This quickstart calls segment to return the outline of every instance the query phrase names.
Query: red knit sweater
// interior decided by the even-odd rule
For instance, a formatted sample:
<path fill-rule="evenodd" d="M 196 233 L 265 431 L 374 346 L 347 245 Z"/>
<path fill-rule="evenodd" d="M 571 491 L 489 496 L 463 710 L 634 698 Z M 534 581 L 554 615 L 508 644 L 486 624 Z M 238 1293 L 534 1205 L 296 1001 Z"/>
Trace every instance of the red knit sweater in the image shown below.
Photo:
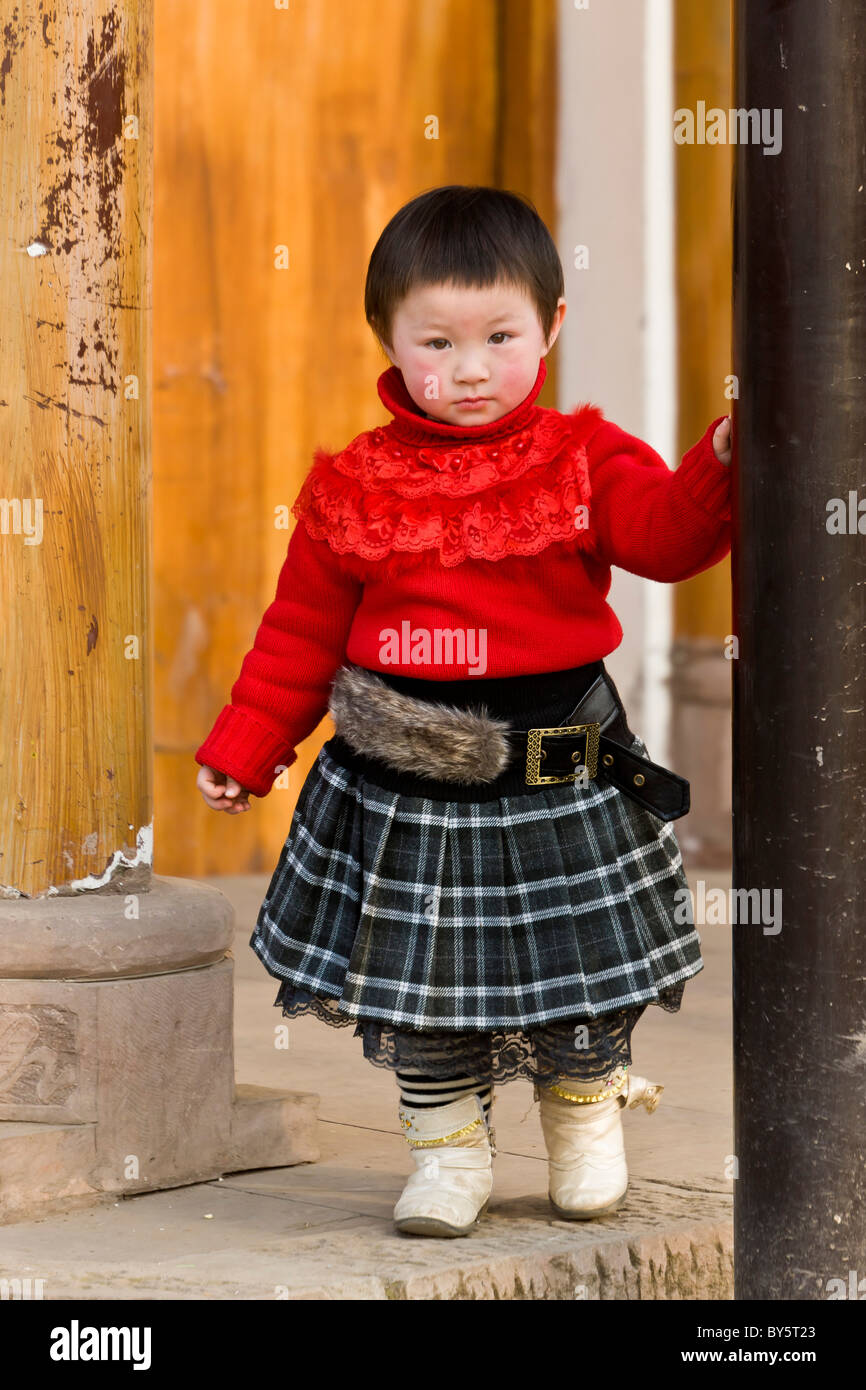
<path fill-rule="evenodd" d="M 267 795 L 278 772 L 296 760 L 295 746 L 314 730 L 326 712 L 332 679 L 343 661 L 396 674 L 452 681 L 470 676 L 501 677 L 565 669 L 601 659 L 620 644 L 623 629 L 607 601 L 612 564 L 655 581 L 682 581 L 719 562 L 730 550 L 730 470 L 715 458 L 711 437 L 724 416 L 718 416 L 673 472 L 650 446 L 619 428 L 589 402 L 566 414 L 534 404 L 547 372 L 543 358 L 533 390 L 513 411 L 489 424 L 457 426 L 428 418 L 417 409 L 394 366 L 379 376 L 378 392 L 394 420 L 361 434 L 336 456 L 320 448 L 292 510 L 298 519 L 275 590 L 226 704 L 194 758 L 230 775 L 256 796 Z"/>

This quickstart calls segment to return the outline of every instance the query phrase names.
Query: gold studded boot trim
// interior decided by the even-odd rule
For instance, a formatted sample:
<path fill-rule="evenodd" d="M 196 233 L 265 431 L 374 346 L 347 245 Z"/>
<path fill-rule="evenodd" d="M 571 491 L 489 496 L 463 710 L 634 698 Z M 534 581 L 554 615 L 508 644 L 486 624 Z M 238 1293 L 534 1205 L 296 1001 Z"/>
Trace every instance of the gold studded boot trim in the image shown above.
<path fill-rule="evenodd" d="M 628 1084 L 628 1069 L 626 1065 L 620 1065 L 606 1078 L 594 1083 L 586 1083 L 586 1091 L 578 1092 L 556 1084 L 545 1086 L 544 1090 L 552 1093 L 560 1098 L 575 1104 L 594 1104 L 621 1096 Z M 534 1091 L 534 1099 L 541 1100 L 540 1087 L 536 1084 Z M 576 1083 L 570 1082 L 571 1087 Z"/>
<path fill-rule="evenodd" d="M 470 1144 L 474 1144 L 476 1131 L 487 1136 L 487 1144 L 493 1149 L 492 1127 L 486 1125 L 482 1102 L 476 1093 L 442 1106 L 418 1108 L 402 1105 L 399 1110 L 399 1122 L 405 1138 L 413 1149 L 432 1148 L 455 1144 L 459 1145 L 471 1135 Z"/>
<path fill-rule="evenodd" d="M 467 1125 L 443 1137 L 425 1140 L 420 1140 L 408 1135 L 406 1136 L 413 1148 L 427 1148 L 450 1143 L 456 1139 L 472 1131 L 483 1122 L 480 1117 Z M 407 1127 L 411 1127 L 411 1121 L 404 1120 L 403 1124 Z"/>
<path fill-rule="evenodd" d="M 543 1095 L 552 1095 L 576 1105 L 586 1105 L 614 1098 L 622 1106 L 632 1109 L 642 1105 L 650 1114 L 657 1108 L 664 1088 L 662 1084 L 652 1082 L 629 1071 L 627 1066 L 621 1066 L 601 1083 L 594 1083 L 592 1092 L 587 1091 L 581 1094 L 555 1084 L 546 1086 L 542 1089 L 536 1084 L 534 1088 L 534 1099 L 540 1101 Z"/>

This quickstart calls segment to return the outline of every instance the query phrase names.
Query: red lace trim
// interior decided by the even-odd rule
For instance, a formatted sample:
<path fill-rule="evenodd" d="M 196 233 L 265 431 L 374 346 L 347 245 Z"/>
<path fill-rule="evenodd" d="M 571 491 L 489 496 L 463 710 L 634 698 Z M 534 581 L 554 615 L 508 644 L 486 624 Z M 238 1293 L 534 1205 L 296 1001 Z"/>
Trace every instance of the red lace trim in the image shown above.
<path fill-rule="evenodd" d="M 587 407 L 568 417 L 549 411 L 543 428 L 533 430 L 522 448 L 524 431 L 494 447 L 407 449 L 390 439 L 386 427 L 358 437 L 347 450 L 334 457 L 321 449 L 292 510 L 314 539 L 325 539 L 335 552 L 377 561 L 396 551 L 414 553 L 436 548 L 443 566 L 453 566 L 468 558 L 500 559 L 510 555 L 534 555 L 556 541 L 575 540 L 587 543 L 586 517 L 577 508 L 588 505 L 591 493 L 586 449 L 577 436 L 586 434 L 587 413 L 601 417 L 596 407 Z M 423 459 L 425 454 L 435 455 L 436 463 Z"/>
<path fill-rule="evenodd" d="M 403 497 L 424 497 L 435 493 L 450 497 L 467 496 L 519 476 L 552 456 L 563 435 L 562 418 L 556 411 L 543 411 L 535 426 L 529 426 L 498 443 L 428 445 L 419 448 L 397 442 L 385 426 L 355 439 L 344 451 L 333 457 L 334 468 L 369 492 L 389 490 Z"/>

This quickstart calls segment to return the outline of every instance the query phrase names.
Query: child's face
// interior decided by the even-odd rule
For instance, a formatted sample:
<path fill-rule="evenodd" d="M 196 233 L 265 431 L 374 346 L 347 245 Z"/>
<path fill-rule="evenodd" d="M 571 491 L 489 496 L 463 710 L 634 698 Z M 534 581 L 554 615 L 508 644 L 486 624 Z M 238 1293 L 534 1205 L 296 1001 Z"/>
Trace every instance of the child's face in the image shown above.
<path fill-rule="evenodd" d="M 393 364 L 400 369 L 408 392 L 418 408 L 434 419 L 461 425 L 493 422 L 517 406 L 527 395 L 536 381 L 540 361 L 555 341 L 565 312 L 565 300 L 560 298 L 550 338 L 546 343 L 535 305 L 525 290 L 504 283 L 484 289 L 446 284 L 416 287 L 404 298 L 394 313 L 391 345 L 383 344 Z M 482 398 L 473 404 L 466 398 Z"/>

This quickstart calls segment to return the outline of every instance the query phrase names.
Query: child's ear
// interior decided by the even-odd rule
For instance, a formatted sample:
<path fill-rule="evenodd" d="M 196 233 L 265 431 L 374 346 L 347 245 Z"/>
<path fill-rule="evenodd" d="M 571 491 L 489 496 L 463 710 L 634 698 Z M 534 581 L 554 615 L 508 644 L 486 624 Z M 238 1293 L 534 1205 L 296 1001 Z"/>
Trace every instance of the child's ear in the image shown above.
<path fill-rule="evenodd" d="M 566 300 L 560 296 L 555 313 L 550 336 L 545 346 L 543 355 L 547 355 L 557 338 L 566 312 Z"/>

